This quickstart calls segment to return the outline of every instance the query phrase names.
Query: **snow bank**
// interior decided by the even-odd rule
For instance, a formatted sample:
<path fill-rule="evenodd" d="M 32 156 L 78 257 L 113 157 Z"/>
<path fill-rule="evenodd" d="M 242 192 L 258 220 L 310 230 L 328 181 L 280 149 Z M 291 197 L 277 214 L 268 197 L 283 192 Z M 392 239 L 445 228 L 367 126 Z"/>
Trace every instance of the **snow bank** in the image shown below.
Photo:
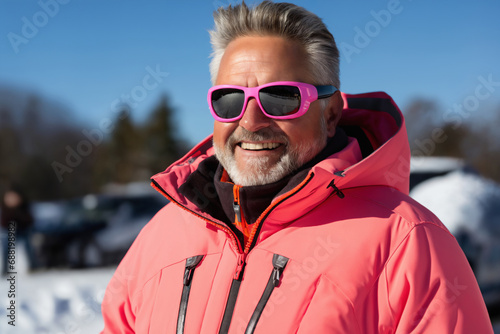
<path fill-rule="evenodd" d="M 24 273 L 19 273 L 16 278 L 16 327 L 9 325 L 5 307 L 10 301 L 7 297 L 7 283 L 4 277 L 2 279 L 0 299 L 0 333 L 47 334 L 71 333 L 75 334 L 98 333 L 102 330 L 104 325 L 100 308 L 106 287 L 114 272 L 115 268 L 106 268 L 79 271 L 57 270 L 30 274 Z"/>
<path fill-rule="evenodd" d="M 478 241 L 487 241 L 491 232 L 490 227 L 485 225 L 485 214 L 491 206 L 496 204 L 497 208 L 500 203 L 500 187 L 495 183 L 472 173 L 458 170 L 445 175 L 433 178 L 423 182 L 415 187 L 410 194 L 412 197 L 432 211 L 447 227 L 453 234 L 458 233 L 461 229 L 472 232 L 476 235 Z"/>

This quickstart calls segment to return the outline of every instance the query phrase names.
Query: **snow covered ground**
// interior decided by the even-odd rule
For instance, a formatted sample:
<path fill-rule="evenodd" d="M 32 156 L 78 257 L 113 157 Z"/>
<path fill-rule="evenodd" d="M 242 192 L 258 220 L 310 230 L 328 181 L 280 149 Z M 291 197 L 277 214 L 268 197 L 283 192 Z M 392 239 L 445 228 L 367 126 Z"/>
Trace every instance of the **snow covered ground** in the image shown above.
<path fill-rule="evenodd" d="M 15 277 L 15 286 L 13 291 L 8 279 L 10 275 L 2 277 L 0 285 L 0 333 L 5 334 L 36 334 L 60 334 L 67 333 L 76 334 L 99 333 L 103 327 L 103 322 L 100 308 L 106 287 L 115 269 L 114 267 L 110 268 L 79 270 L 51 270 L 28 273 L 25 266 L 23 249 L 19 246 L 18 257 L 18 265 Z M 15 304 L 15 326 L 8 324 L 11 320 L 7 309 L 13 300 Z M 15 292 L 15 298 L 9 298 L 9 290 Z"/>

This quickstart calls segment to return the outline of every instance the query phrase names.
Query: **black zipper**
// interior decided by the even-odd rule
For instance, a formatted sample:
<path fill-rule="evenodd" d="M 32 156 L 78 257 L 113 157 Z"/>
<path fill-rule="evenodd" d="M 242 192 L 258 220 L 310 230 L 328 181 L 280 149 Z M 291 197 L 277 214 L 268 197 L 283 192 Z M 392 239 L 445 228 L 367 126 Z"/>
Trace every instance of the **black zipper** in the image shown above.
<path fill-rule="evenodd" d="M 275 254 L 274 253 L 272 261 L 274 267 L 264 291 L 254 311 L 246 329 L 245 334 L 253 334 L 260 318 L 265 307 L 272 293 L 276 287 L 278 287 L 281 281 L 281 275 L 288 262 L 289 259 L 281 255 Z"/>
<path fill-rule="evenodd" d="M 177 329 L 176 333 L 180 334 L 184 333 L 184 328 L 187 309 L 189 298 L 191 286 L 192 278 L 196 267 L 202 259 L 204 255 L 197 255 L 199 256 L 194 256 L 187 259 L 186 260 L 185 270 L 183 280 L 183 288 L 182 292 L 178 318 L 177 325 Z"/>
<path fill-rule="evenodd" d="M 230 289 L 229 295 L 226 304 L 226 306 L 221 324 L 219 331 L 219 334 L 227 334 L 230 326 L 237 298 L 241 284 L 242 279 L 246 264 L 247 263 L 243 262 L 242 266 L 236 278 L 233 279 Z"/>
<path fill-rule="evenodd" d="M 219 334 L 224 334 L 228 333 L 232 318 L 236 301 L 239 291 L 244 268 L 246 265 L 245 259 L 245 255 L 243 253 L 243 266 L 238 273 L 238 277 L 234 279 L 231 285 L 230 291 L 219 332 Z M 255 235 L 259 234 L 262 227 L 263 223 L 262 223 L 276 207 L 294 195 L 301 190 L 311 181 L 314 176 L 314 173 L 310 173 L 307 180 L 297 189 L 283 198 L 278 202 L 274 204 L 273 208 L 264 215 L 258 218 L 261 223 L 258 227 L 258 229 Z M 254 238 L 249 248 L 249 250 L 253 248 L 256 244 L 257 238 Z M 276 269 L 276 265 L 274 270 L 277 270 L 278 284 L 279 282 L 279 275 L 282 270 Z M 288 258 L 282 257 L 286 260 L 283 266 L 283 270 Z M 275 255 L 273 258 L 273 266 L 274 264 L 274 257 L 280 257 L 280 255 Z M 271 293 L 264 302 L 265 304 Z M 260 312 L 258 315 L 260 319 Z M 258 317 L 256 320 L 258 321 Z M 253 332 L 253 328 L 251 331 Z"/>

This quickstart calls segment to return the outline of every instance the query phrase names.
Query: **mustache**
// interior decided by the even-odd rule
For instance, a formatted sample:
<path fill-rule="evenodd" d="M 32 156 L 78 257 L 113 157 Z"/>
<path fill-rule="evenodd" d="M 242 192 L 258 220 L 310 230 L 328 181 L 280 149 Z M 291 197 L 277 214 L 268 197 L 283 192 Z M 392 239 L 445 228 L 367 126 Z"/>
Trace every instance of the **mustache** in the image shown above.
<path fill-rule="evenodd" d="M 244 141 L 251 141 L 255 142 L 264 141 L 276 141 L 288 145 L 289 141 L 287 136 L 283 132 L 279 131 L 272 130 L 268 128 L 264 128 L 259 130 L 255 132 L 249 131 L 242 127 L 240 127 L 230 135 L 227 141 L 226 145 L 232 149 L 237 143 Z"/>

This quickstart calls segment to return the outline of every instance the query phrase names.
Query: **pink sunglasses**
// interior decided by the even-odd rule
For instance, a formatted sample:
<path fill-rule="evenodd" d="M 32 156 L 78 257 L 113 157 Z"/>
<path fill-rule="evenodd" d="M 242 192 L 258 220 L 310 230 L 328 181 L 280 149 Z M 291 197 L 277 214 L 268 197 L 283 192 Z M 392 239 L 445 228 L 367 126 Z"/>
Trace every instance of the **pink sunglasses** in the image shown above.
<path fill-rule="evenodd" d="M 331 97 L 338 89 L 331 85 L 321 85 L 317 86 L 305 83 L 288 81 L 278 81 L 255 87 L 247 87 L 232 85 L 220 85 L 211 87 L 208 92 L 208 102 L 211 113 L 216 120 L 222 122 L 232 122 L 241 119 L 243 115 L 250 97 L 255 98 L 261 110 L 267 117 L 275 119 L 291 119 L 300 117 L 306 113 L 311 103 L 316 100 Z"/>

